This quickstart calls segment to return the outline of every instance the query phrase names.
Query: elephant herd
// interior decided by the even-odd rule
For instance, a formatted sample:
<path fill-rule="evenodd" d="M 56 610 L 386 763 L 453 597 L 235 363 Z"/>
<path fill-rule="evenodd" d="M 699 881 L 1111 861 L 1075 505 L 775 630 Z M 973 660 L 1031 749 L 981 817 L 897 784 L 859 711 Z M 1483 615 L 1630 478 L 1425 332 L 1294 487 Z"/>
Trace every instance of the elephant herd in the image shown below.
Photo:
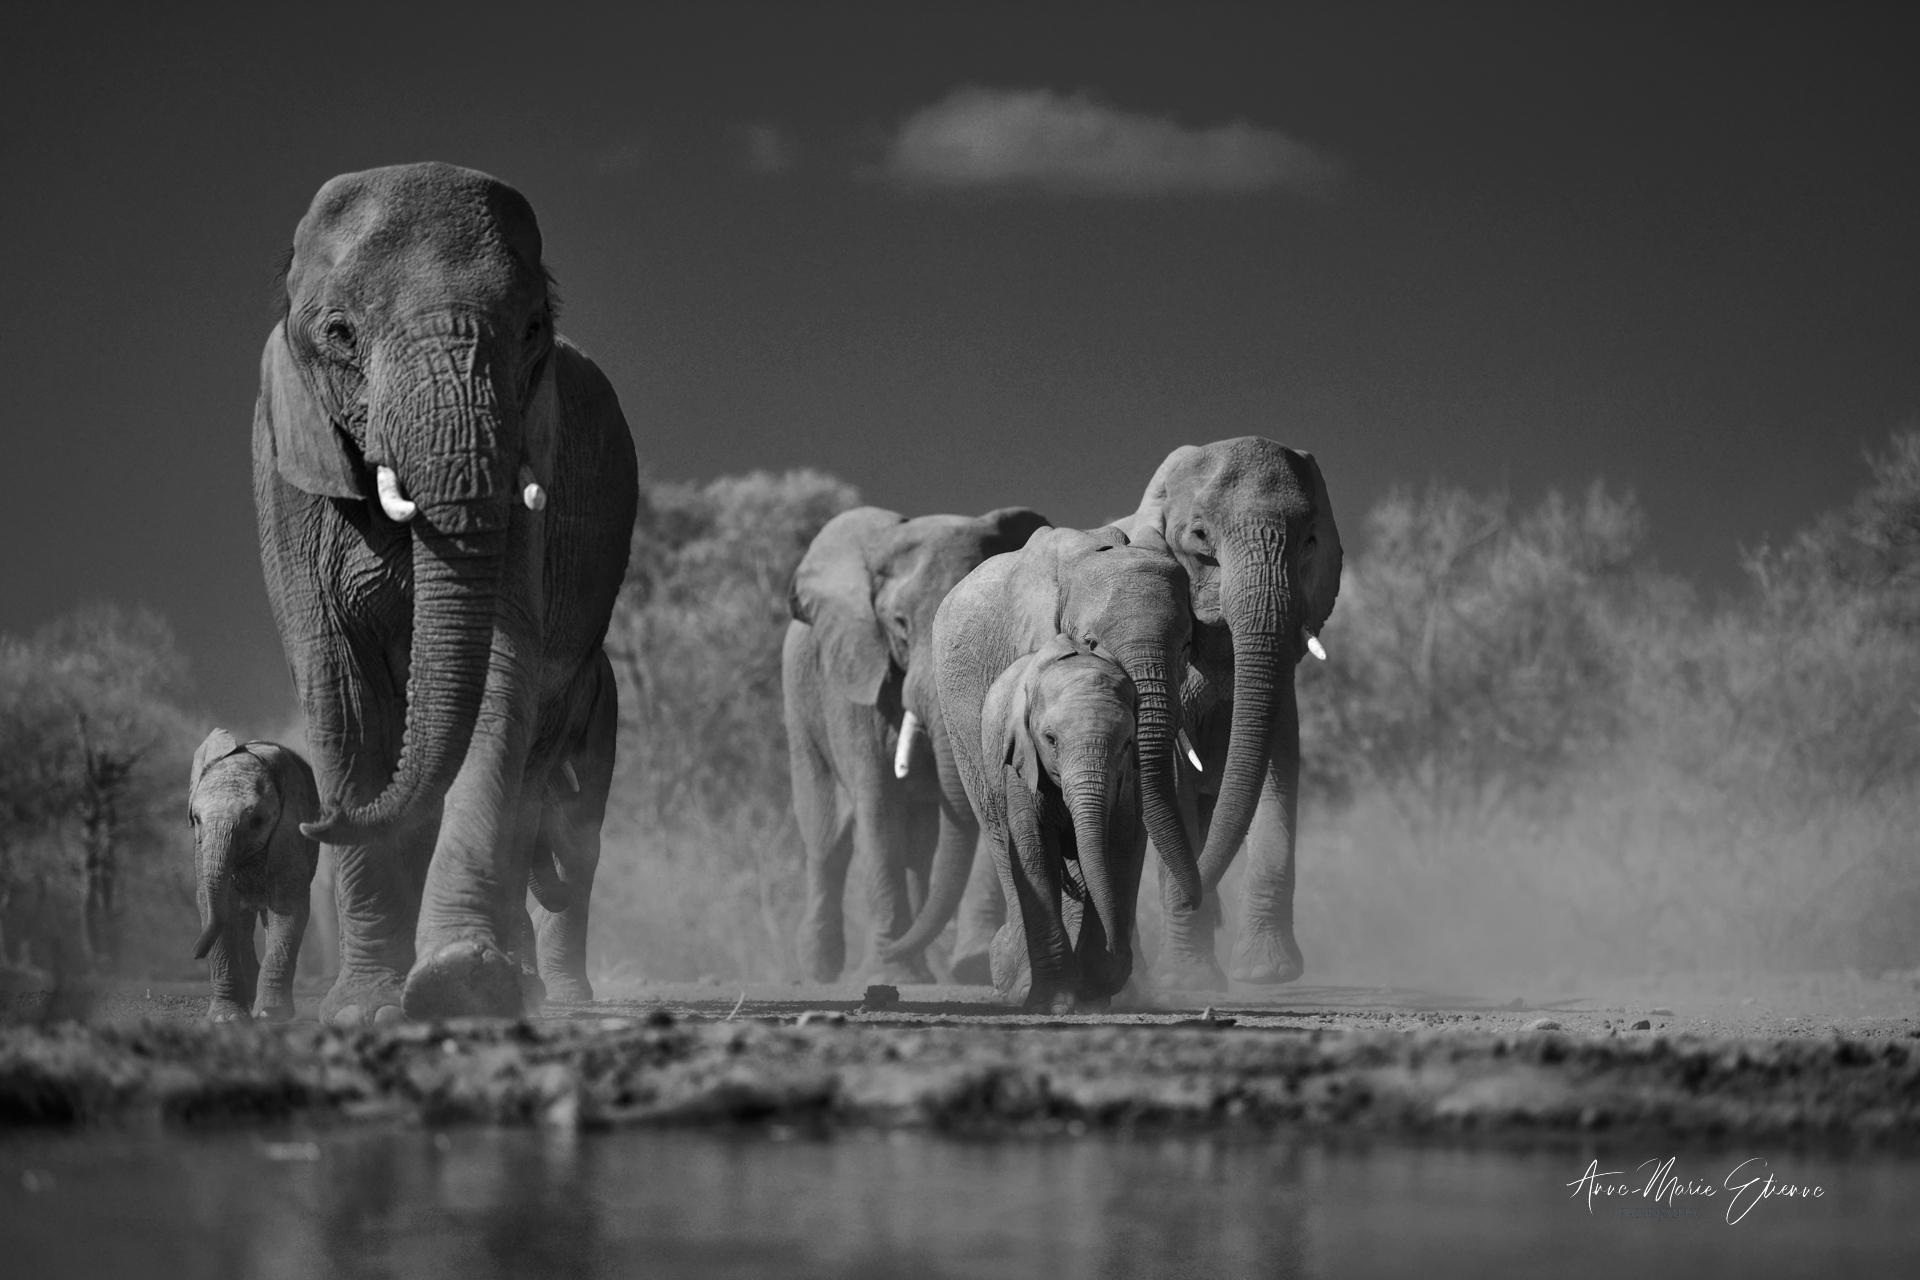
<path fill-rule="evenodd" d="M 190 794 L 201 857 L 202 938 L 220 1017 L 256 1016 L 285 1016 L 305 897 L 319 842 L 334 848 L 340 970 L 319 1014 L 335 1024 L 520 1011 L 540 998 L 586 1000 L 585 923 L 613 766 L 617 692 L 602 646 L 624 573 L 639 494 L 634 444 L 611 386 L 591 360 L 554 332 L 558 305 L 532 209 L 518 192 L 490 176 L 436 162 L 338 176 L 322 187 L 295 231 L 278 321 L 266 340 L 253 430 L 254 494 L 267 592 L 308 727 L 313 774 L 282 784 L 280 749 L 214 734 L 196 757 Z M 1303 970 L 1292 919 L 1299 748 L 1293 673 L 1334 606 L 1342 553 L 1323 479 L 1311 456 L 1252 436 L 1170 453 L 1131 515 L 1091 532 L 1053 527 L 1030 508 L 910 519 L 869 506 L 842 513 L 820 530 L 792 577 L 782 671 L 795 812 L 807 858 L 799 959 L 810 977 L 829 981 L 847 965 L 842 902 L 850 862 L 862 864 L 871 938 L 868 973 L 927 981 L 926 947 L 959 916 L 950 975 L 1046 1010 L 1100 1007 L 1129 980 L 1138 881 L 1152 842 L 1168 924 L 1158 983 L 1184 989 L 1224 987 L 1214 948 L 1220 879 L 1244 841 L 1251 861 L 1230 973 L 1246 982 L 1285 983 Z M 252 959 L 254 914 L 269 923 L 265 971 Z"/>

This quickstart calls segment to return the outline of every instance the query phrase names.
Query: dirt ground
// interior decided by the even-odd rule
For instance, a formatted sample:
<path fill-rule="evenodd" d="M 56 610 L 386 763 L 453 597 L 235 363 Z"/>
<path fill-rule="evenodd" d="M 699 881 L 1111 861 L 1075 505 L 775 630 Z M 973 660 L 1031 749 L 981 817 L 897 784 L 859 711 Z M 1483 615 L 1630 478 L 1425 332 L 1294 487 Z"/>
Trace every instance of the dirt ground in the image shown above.
<path fill-rule="evenodd" d="M 1449 991 L 1314 985 L 1163 998 L 1155 1007 L 1063 1019 L 1004 1012 L 983 988 L 912 986 L 864 1000 L 856 986 L 675 984 L 607 991 L 599 1001 L 521 1021 L 477 1020 L 343 1032 L 310 1021 L 320 988 L 305 990 L 298 1020 L 283 1027 L 204 1025 L 205 992 L 191 983 L 9 992 L 0 1037 L 0 1126 L 158 1118 L 172 1122 L 363 1117 L 602 1126 L 635 1123 L 936 1127 L 958 1129 L 1216 1128 L 1291 1124 L 1411 1132 L 1543 1132 L 1646 1128 L 1672 1134 L 1793 1137 L 1920 1147 L 1920 975 L 1668 976 L 1564 992 Z"/>

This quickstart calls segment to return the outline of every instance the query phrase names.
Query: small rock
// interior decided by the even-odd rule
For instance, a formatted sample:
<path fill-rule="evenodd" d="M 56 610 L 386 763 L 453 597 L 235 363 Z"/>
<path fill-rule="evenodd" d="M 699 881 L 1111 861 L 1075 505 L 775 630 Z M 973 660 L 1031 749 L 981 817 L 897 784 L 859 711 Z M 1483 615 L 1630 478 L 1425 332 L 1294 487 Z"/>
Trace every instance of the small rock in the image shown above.
<path fill-rule="evenodd" d="M 262 1154 L 269 1160 L 279 1162 L 310 1162 L 317 1161 L 322 1157 L 318 1143 L 308 1142 L 268 1142 L 263 1145 Z"/>
<path fill-rule="evenodd" d="M 1527 1025 L 1527 1030 L 1538 1031 L 1557 1031 L 1562 1029 L 1562 1025 L 1559 1021 L 1549 1018 L 1542 1017 L 1534 1020 Z"/>
<path fill-rule="evenodd" d="M 900 996 L 897 986 L 886 984 L 873 984 L 866 987 L 861 1007 L 863 1011 L 878 1011 L 893 1008 L 899 1004 Z"/>
<path fill-rule="evenodd" d="M 1649 1010 L 1650 1016 L 1670 1017 L 1674 1016 L 1673 1010 L 1663 1007 L 1656 1007 Z"/>
<path fill-rule="evenodd" d="M 656 1009 L 646 1014 L 645 1025 L 651 1028 L 668 1028 L 674 1026 L 676 1021 L 672 1013 L 663 1009 Z"/>
<path fill-rule="evenodd" d="M 835 1011 L 810 1010 L 800 1014 L 796 1022 L 796 1026 L 823 1025 L 839 1026 L 846 1024 L 846 1014 Z"/>
<path fill-rule="evenodd" d="M 1632 1023 L 1630 1029 L 1637 1031 L 1651 1030 L 1651 1024 L 1649 1020 L 1645 1019 L 1640 1019 Z"/>

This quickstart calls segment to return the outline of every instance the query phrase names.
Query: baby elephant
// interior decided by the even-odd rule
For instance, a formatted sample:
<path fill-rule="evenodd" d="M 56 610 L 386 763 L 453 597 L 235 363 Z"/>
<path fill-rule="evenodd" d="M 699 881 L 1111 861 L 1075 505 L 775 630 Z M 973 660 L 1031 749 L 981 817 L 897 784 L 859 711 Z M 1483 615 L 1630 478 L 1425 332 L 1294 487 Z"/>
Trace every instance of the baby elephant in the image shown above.
<path fill-rule="evenodd" d="M 1103 1008 L 1130 978 L 1136 899 L 1147 839 L 1142 822 L 1135 750 L 1136 690 L 1119 664 L 1062 634 L 1037 652 L 1018 659 L 991 686 L 982 709 L 982 748 L 990 785 L 1002 793 L 975 807 L 994 818 L 988 823 L 995 864 L 1010 912 L 990 948 L 993 983 L 1004 999 L 1014 1000 L 1030 974 L 1024 1007 L 1056 1013 Z"/>
<path fill-rule="evenodd" d="M 238 744 L 229 732 L 215 728 L 195 752 L 189 786 L 190 818 L 195 835 L 198 902 L 203 926 L 193 953 L 196 959 L 211 957 L 209 1018 L 217 1022 L 248 1018 L 285 1020 L 293 1016 L 292 977 L 309 910 L 309 894 L 318 859 L 318 843 L 301 834 L 301 822 L 317 821 L 321 806 L 309 764 L 288 748 L 264 740 Z M 256 918 L 265 921 L 268 942 L 263 974 L 253 946 Z"/>

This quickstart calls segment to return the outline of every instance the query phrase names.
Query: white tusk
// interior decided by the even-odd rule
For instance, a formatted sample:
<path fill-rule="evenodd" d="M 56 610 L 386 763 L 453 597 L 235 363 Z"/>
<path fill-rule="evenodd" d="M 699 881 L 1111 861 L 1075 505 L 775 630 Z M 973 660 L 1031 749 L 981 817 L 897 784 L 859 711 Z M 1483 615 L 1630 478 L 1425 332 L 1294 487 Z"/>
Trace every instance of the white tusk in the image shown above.
<path fill-rule="evenodd" d="M 1303 628 L 1306 639 L 1306 646 L 1310 654 L 1318 660 L 1327 661 L 1327 652 L 1317 636 L 1310 630 Z"/>
<path fill-rule="evenodd" d="M 570 790 L 577 794 L 581 789 L 577 775 L 570 760 L 563 760 L 561 764 L 561 772 Z"/>
<path fill-rule="evenodd" d="M 545 491 L 535 478 L 530 466 L 522 463 L 518 476 L 523 491 L 522 495 L 524 504 L 528 510 L 537 512 L 543 509 L 547 501 Z"/>
<path fill-rule="evenodd" d="M 1176 731 L 1177 742 L 1196 771 L 1204 772 L 1202 762 L 1183 729 Z"/>
<path fill-rule="evenodd" d="M 380 505 L 388 517 L 396 522 L 405 523 L 414 518 L 418 510 L 417 505 L 404 497 L 401 491 L 397 475 L 391 467 L 382 465 L 376 469 L 376 484 Z"/>
<path fill-rule="evenodd" d="M 895 778 L 904 779 L 909 775 L 909 765 L 913 742 L 920 729 L 920 723 L 916 714 L 908 710 L 905 714 L 900 728 L 894 764 Z"/>

